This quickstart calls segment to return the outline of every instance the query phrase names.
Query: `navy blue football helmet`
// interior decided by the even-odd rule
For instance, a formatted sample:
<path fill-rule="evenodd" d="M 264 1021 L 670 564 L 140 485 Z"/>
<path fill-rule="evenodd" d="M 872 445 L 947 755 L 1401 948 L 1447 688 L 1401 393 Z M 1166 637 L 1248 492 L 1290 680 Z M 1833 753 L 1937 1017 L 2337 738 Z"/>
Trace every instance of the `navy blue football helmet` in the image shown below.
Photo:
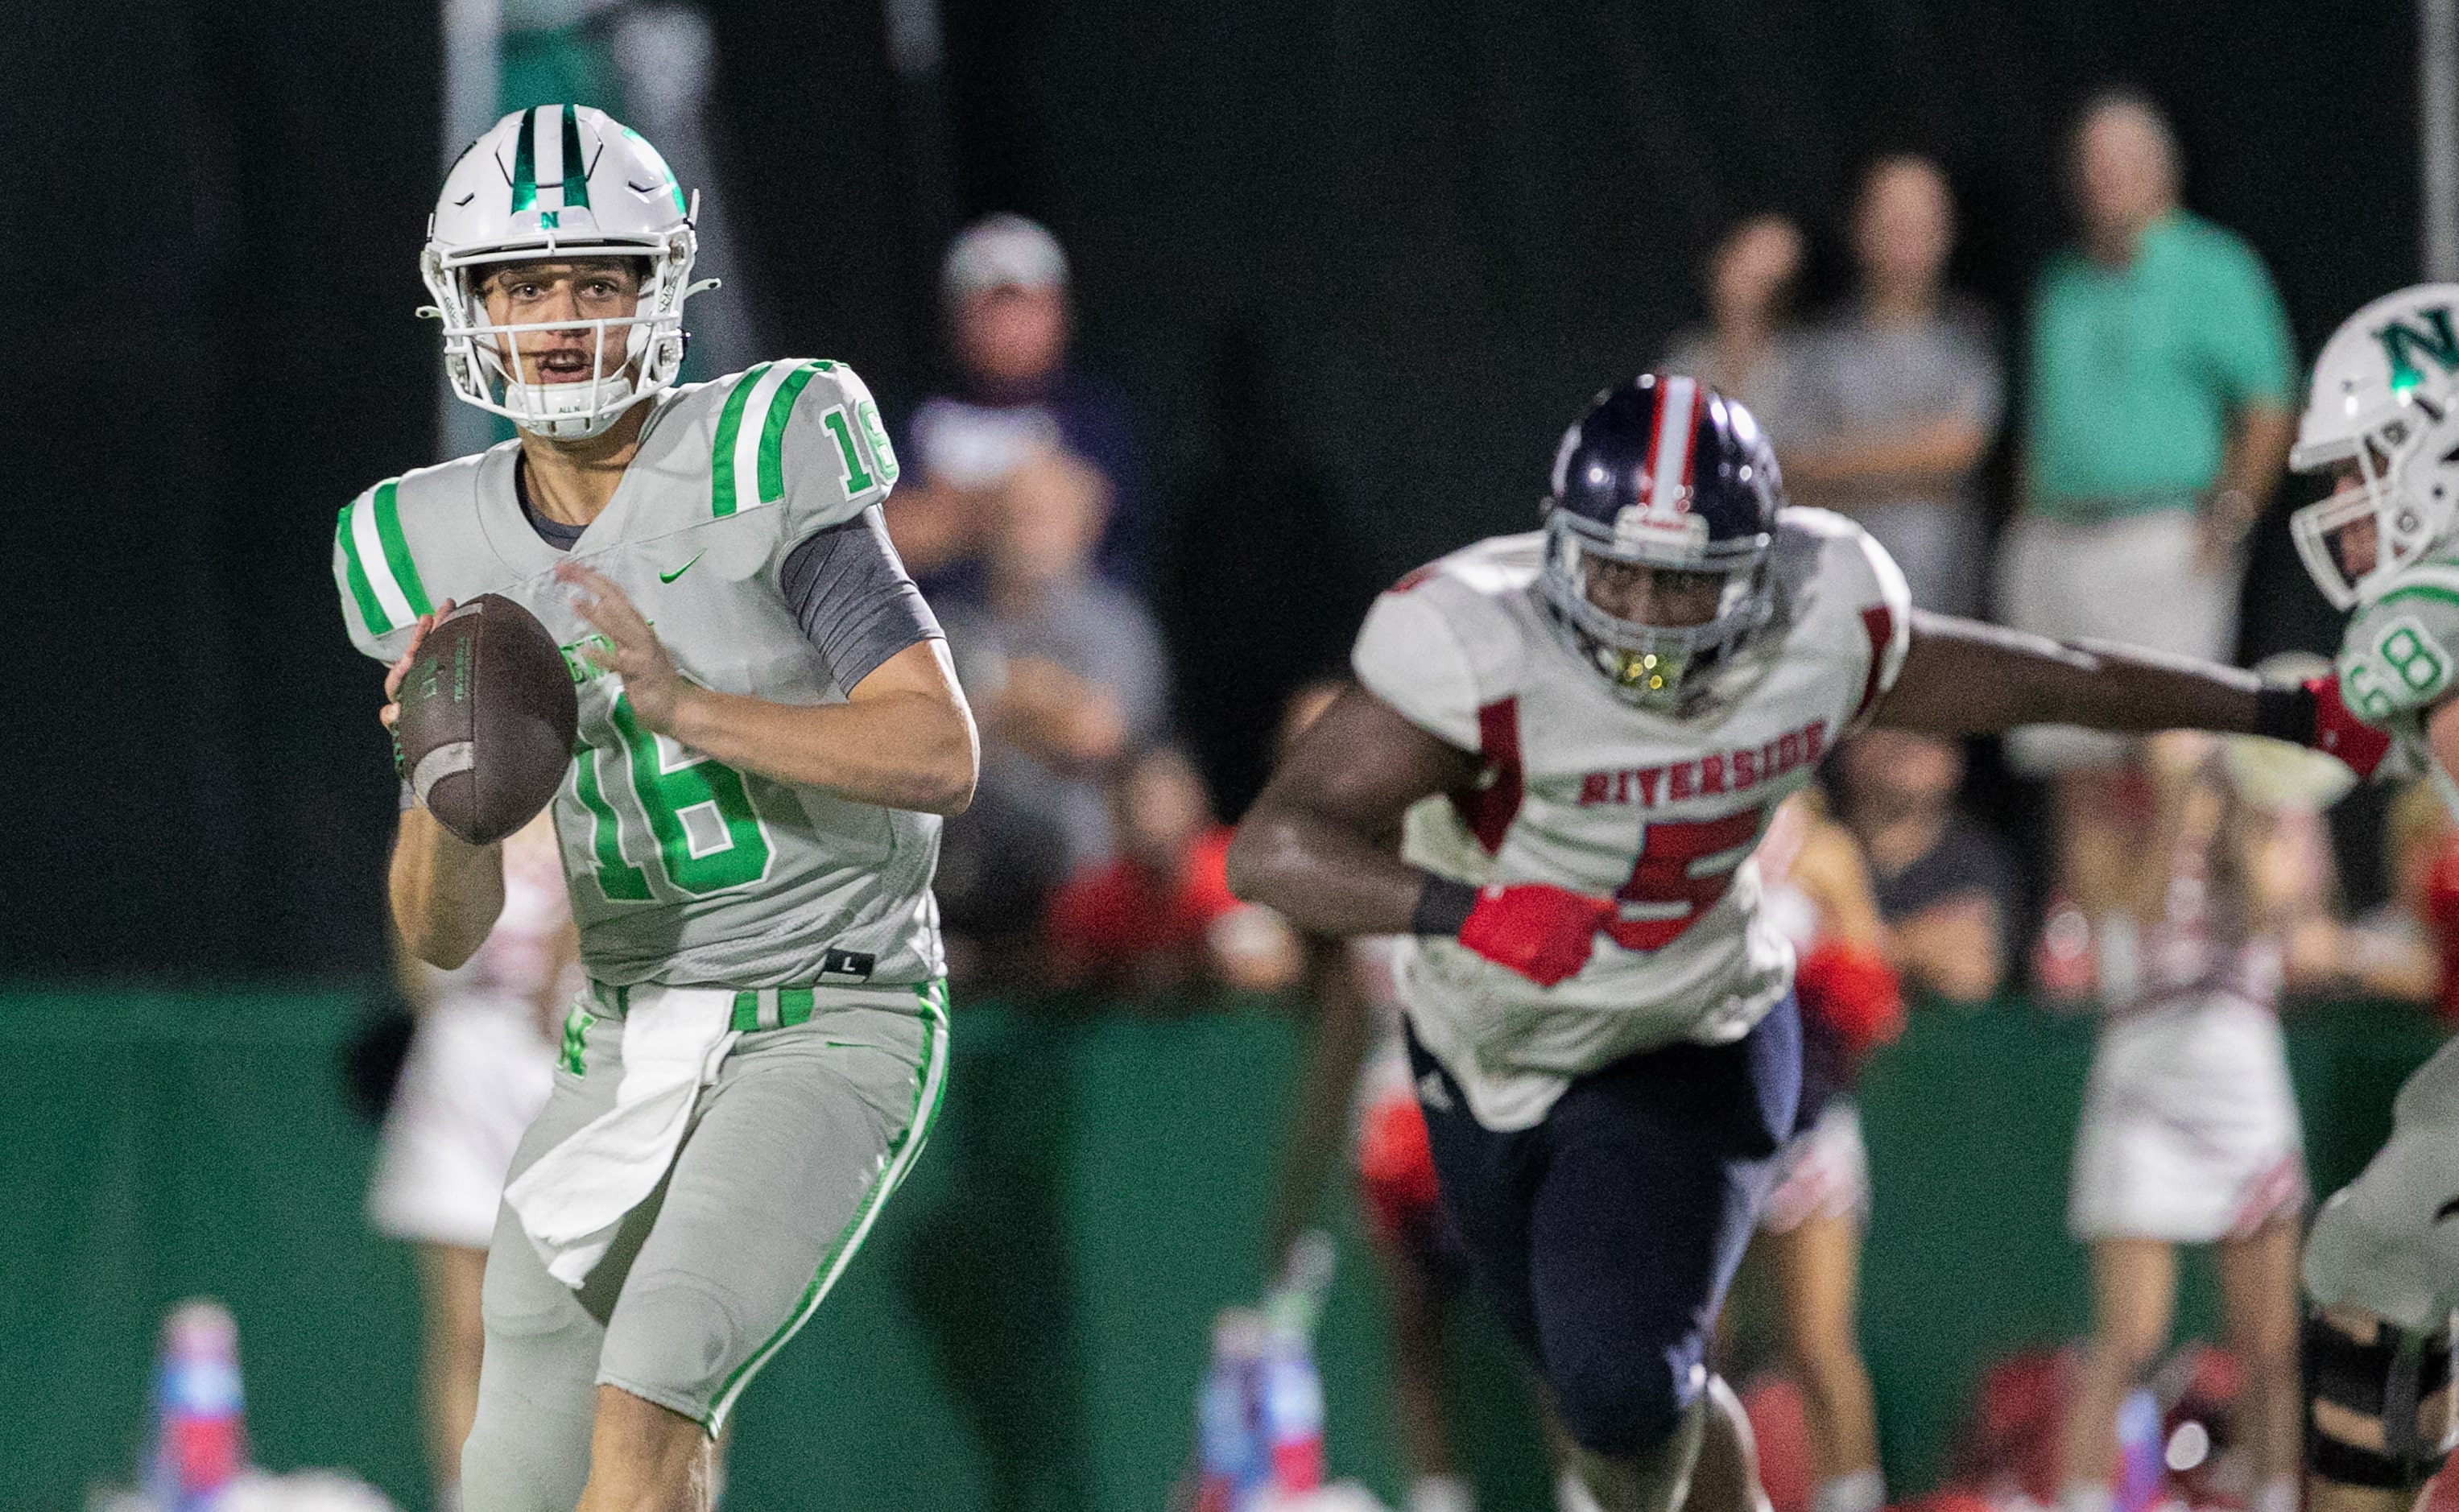
<path fill-rule="evenodd" d="M 1629 703 L 1682 717 L 1700 711 L 1714 701 L 1716 688 L 1774 617 L 1775 595 L 1767 563 L 1783 490 L 1773 448 L 1747 409 L 1690 376 L 1646 374 L 1597 395 L 1586 414 L 1566 432 L 1557 453 L 1545 512 L 1546 541 L 1541 591 L 1566 641 Z M 1599 558 L 1675 573 L 1714 576 L 1723 579 L 1713 617 L 1692 625 L 1655 625 L 1621 618 L 1591 600 L 1590 564 Z"/>

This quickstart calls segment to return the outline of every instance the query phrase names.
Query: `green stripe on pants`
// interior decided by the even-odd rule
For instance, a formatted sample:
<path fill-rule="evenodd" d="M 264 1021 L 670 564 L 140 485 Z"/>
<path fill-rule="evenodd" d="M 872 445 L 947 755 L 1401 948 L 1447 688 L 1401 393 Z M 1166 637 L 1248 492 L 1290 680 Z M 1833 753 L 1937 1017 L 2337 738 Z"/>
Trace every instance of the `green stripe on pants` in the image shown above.
<path fill-rule="evenodd" d="M 878 1215 L 926 1144 L 929 1131 L 938 1113 L 945 1087 L 948 1031 L 944 979 L 914 986 L 921 1007 L 922 1040 L 913 1109 L 907 1124 L 891 1141 L 886 1161 L 858 1207 L 855 1217 L 830 1246 L 804 1296 L 787 1322 L 731 1374 L 717 1393 L 705 1428 L 715 1438 L 742 1389 L 765 1363 L 809 1320 L 868 1235 Z"/>

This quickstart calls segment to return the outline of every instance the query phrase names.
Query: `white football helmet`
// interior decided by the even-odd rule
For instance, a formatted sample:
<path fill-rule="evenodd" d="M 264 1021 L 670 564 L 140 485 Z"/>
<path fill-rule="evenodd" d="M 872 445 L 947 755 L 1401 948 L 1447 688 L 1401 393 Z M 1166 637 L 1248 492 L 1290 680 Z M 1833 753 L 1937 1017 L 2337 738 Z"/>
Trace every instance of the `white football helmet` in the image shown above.
<path fill-rule="evenodd" d="M 691 283 L 694 208 L 660 154 L 644 139 L 597 108 L 563 103 L 507 115 L 468 148 L 448 173 L 421 258 L 421 275 L 436 303 L 419 312 L 442 322 L 447 374 L 456 397 L 539 435 L 567 440 L 598 435 L 638 402 L 676 383 L 684 354 L 683 303 L 716 282 Z M 632 317 L 534 324 L 521 330 L 578 329 L 595 334 L 597 360 L 588 382 L 527 384 L 512 355 L 510 326 L 493 326 L 478 289 L 492 264 L 610 255 L 640 258 L 645 263 L 640 298 Z M 622 356 L 610 372 L 610 332 Z"/>
<path fill-rule="evenodd" d="M 2371 302 L 2343 323 L 2319 355 L 2290 464 L 2299 472 L 2354 464 L 2358 476 L 2325 499 L 2299 510 L 2291 518 L 2292 536 L 2312 578 L 2335 608 L 2349 609 L 2386 587 L 2391 578 L 2459 533 L 2459 284 L 2415 285 Z M 2360 546 L 2352 558 L 2343 533 L 2368 520 L 2375 535 L 2370 556 Z"/>

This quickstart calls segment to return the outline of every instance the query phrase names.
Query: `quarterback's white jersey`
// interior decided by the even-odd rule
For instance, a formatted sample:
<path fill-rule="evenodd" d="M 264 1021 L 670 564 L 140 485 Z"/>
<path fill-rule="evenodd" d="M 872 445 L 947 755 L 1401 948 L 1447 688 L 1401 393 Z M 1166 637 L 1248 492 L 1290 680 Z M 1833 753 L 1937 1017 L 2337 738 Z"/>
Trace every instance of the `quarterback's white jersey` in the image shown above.
<path fill-rule="evenodd" d="M 1419 803 L 1408 814 L 1403 854 L 1415 865 L 1471 884 L 1541 882 L 1621 902 L 1583 972 L 1546 989 L 1446 939 L 1413 938 L 1400 949 L 1398 987 L 1419 1039 L 1462 1086 L 1481 1124 L 1503 1130 L 1537 1124 L 1571 1079 L 1636 1051 L 1680 1040 L 1721 1044 L 1743 1037 L 1791 987 L 1795 955 L 1783 934 L 1761 915 L 1759 877 L 1750 856 L 1776 804 L 1807 784 L 1820 756 L 1893 683 L 1908 646 L 1910 604 L 1902 577 L 1882 550 L 1851 521 L 1820 510 L 1782 510 L 1771 556 L 1777 617 L 1749 654 L 1755 671 L 1717 709 L 1680 720 L 1624 703 L 1559 637 L 1536 590 L 1545 541 L 1541 533 L 1492 538 L 1419 570 L 1381 597 L 1368 615 L 1352 656 L 1356 677 L 1376 697 L 1436 737 L 1482 758 L 1475 789 Z"/>

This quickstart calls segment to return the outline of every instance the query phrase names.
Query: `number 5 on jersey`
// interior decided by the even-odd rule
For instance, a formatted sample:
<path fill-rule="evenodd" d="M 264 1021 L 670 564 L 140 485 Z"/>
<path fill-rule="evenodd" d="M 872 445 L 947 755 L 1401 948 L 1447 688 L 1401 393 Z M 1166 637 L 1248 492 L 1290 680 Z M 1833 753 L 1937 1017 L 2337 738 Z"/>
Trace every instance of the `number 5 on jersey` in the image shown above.
<path fill-rule="evenodd" d="M 619 695 L 603 715 L 585 722 L 574 777 L 577 798 L 592 817 L 591 850 L 598 887 L 608 901 L 651 901 L 660 893 L 703 896 L 761 880 L 767 874 L 772 851 L 764 824 L 751 805 L 744 774 L 642 726 L 625 698 Z M 659 877 L 626 858 L 622 841 L 627 829 L 637 837 L 634 853 L 644 852 Z"/>
<path fill-rule="evenodd" d="M 1712 820 L 1648 823 L 1631 874 L 1614 895 L 1628 913 L 1605 927 L 1606 934 L 1628 951 L 1656 951 L 1670 945 L 1716 904 L 1731 888 L 1734 875 L 1758 835 L 1766 808 L 1757 807 Z"/>

